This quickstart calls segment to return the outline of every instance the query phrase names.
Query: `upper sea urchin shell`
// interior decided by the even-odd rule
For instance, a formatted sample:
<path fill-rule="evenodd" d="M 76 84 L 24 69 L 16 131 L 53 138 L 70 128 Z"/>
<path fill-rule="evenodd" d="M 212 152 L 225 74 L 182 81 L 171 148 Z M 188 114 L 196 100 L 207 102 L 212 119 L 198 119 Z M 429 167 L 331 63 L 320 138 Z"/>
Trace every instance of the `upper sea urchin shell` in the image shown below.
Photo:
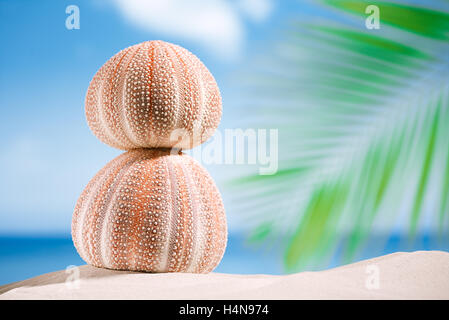
<path fill-rule="evenodd" d="M 200 60 L 186 49 L 163 41 L 148 41 L 126 48 L 115 55 L 104 64 L 95 75 L 88 89 L 85 104 L 86 117 L 91 130 L 104 143 L 123 150 L 138 148 L 167 148 L 176 147 L 189 150 L 205 141 L 213 134 L 221 119 L 221 96 L 217 85 L 212 75 Z"/>
<path fill-rule="evenodd" d="M 207 171 L 192 158 L 182 153 L 171 155 L 169 151 L 150 149 L 137 149 L 125 153 L 112 160 L 91 180 L 78 200 L 74 211 L 72 225 L 72 235 L 73 241 L 81 257 L 91 265 L 113 269 L 158 272 L 185 272 L 204 273 L 212 271 L 219 263 L 225 250 L 227 235 L 227 229 L 224 209 L 219 191 Z"/>

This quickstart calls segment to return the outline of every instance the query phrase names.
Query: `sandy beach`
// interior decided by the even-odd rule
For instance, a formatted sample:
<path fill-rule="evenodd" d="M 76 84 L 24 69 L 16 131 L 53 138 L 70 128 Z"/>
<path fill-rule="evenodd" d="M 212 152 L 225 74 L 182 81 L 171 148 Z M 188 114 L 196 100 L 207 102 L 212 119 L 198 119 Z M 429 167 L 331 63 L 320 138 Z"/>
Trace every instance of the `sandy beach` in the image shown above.
<path fill-rule="evenodd" d="M 212 273 L 208 274 L 166 273 L 155 274 L 107 270 L 85 265 L 79 267 L 77 271 L 72 270 L 68 272 L 64 270 L 46 274 L 30 279 L 5 285 L 0 287 L 0 299 L 211 299 L 449 299 L 449 253 L 440 251 L 419 251 L 410 253 L 399 252 L 319 272 L 303 272 L 295 274 L 278 276 L 268 275 L 245 275 Z"/>

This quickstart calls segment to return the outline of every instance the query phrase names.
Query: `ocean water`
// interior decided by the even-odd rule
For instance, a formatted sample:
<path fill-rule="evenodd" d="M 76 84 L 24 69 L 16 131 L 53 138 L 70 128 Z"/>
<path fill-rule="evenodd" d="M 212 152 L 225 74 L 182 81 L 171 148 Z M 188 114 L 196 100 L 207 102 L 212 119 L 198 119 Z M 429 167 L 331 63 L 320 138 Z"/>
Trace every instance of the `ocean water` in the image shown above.
<path fill-rule="evenodd" d="M 64 269 L 68 266 L 85 264 L 76 251 L 69 235 L 65 236 L 39 237 L 0 236 L 0 285 L 22 280 L 46 273 Z M 247 244 L 244 236 L 230 234 L 226 251 L 222 261 L 215 271 L 222 273 L 257 274 L 284 274 L 282 260 L 283 254 L 282 250 L 274 248 L 269 251 Z M 401 235 L 391 235 L 387 237 L 381 236 L 372 236 L 365 244 L 357 256 L 356 261 L 399 251 L 432 250 L 438 250 L 449 251 L 449 241 L 447 237 L 443 239 L 435 235 L 423 235 L 418 237 L 412 242 L 405 240 Z M 327 267 L 334 267 L 340 264 L 339 259 L 331 258 Z M 334 253 L 334 257 L 338 257 L 338 250 Z M 321 267 L 314 270 L 324 269 Z"/>

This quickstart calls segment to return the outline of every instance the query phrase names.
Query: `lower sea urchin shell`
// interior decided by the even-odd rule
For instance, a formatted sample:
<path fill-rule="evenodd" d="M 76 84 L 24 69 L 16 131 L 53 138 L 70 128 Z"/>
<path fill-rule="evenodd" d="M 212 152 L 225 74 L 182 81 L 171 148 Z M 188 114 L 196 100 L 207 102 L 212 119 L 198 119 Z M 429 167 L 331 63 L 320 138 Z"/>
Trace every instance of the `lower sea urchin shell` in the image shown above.
<path fill-rule="evenodd" d="M 76 248 L 83 259 L 91 265 L 113 269 L 155 272 L 185 272 L 204 273 L 212 271 L 219 263 L 226 247 L 227 229 L 224 209 L 219 191 L 206 170 L 188 155 L 182 154 L 171 155 L 169 151 L 153 149 L 139 149 L 124 153 L 107 164 L 89 183 L 78 200 L 74 211 L 72 225 L 72 237 Z"/>

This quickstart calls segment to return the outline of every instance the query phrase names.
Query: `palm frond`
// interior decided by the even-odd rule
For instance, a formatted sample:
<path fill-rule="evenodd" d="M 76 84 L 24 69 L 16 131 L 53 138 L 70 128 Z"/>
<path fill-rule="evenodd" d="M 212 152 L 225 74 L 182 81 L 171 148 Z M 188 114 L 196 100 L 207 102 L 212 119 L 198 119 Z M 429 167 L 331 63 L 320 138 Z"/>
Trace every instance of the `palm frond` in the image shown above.
<path fill-rule="evenodd" d="M 239 189 L 240 201 L 250 205 L 249 215 L 257 222 L 252 239 L 260 241 L 272 235 L 283 236 L 285 240 L 285 267 L 290 271 L 325 265 L 339 246 L 341 262 L 352 262 L 370 231 L 380 227 L 392 229 L 396 224 L 408 224 L 407 231 L 412 238 L 425 217 L 442 232 L 448 232 L 449 200 L 449 75 L 449 14 L 443 11 L 381 1 L 368 2 L 380 6 L 382 28 L 383 32 L 374 32 L 349 25 L 333 21 L 318 24 L 293 22 L 291 34 L 279 46 L 272 63 L 255 66 L 251 77 L 246 79 L 247 92 L 257 91 L 257 99 L 248 106 L 249 112 L 264 110 L 269 116 L 257 118 L 258 126 L 279 128 L 280 142 L 280 171 L 273 176 L 260 176 L 254 174 L 232 181 L 231 186 Z M 368 1 L 324 0 L 325 10 L 330 7 L 364 17 Z M 344 241 L 338 235 L 342 232 L 350 234 Z"/>

